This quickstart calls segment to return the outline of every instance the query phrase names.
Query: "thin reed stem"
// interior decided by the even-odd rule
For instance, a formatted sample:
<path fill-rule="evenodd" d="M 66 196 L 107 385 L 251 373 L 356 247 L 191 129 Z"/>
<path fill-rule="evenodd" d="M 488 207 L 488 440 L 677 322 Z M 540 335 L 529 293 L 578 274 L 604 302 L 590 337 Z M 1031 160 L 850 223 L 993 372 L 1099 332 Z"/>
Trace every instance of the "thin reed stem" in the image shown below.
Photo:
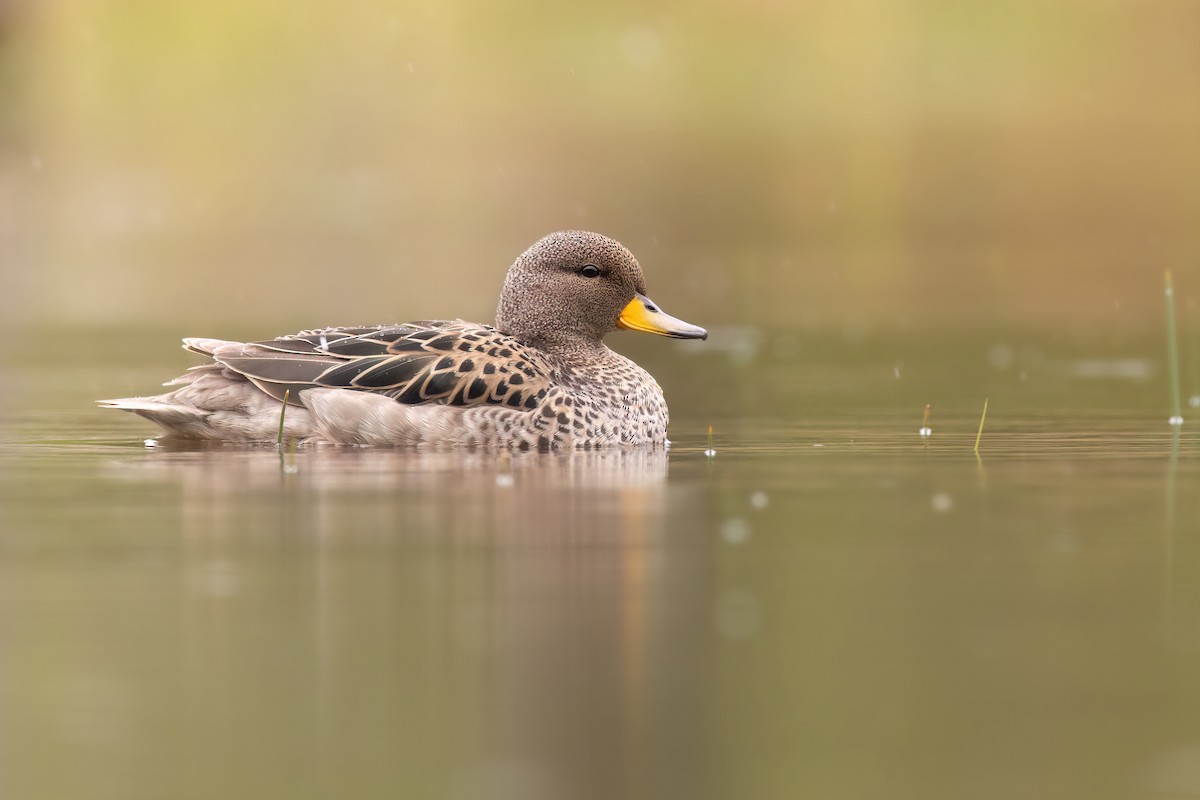
<path fill-rule="evenodd" d="M 988 398 L 985 398 L 985 400 L 974 447 L 974 452 L 978 457 L 980 443 L 988 408 Z"/>
<path fill-rule="evenodd" d="M 1174 292 L 1171 272 L 1167 270 L 1165 274 L 1165 300 L 1166 306 L 1168 371 L 1170 384 L 1172 414 L 1170 420 L 1171 424 L 1178 425 L 1183 423 L 1176 331 Z"/>
<path fill-rule="evenodd" d="M 277 441 L 277 447 L 282 448 L 283 444 L 284 431 L 286 411 L 288 406 L 288 402 L 290 394 L 290 388 L 284 392 L 279 422 Z"/>

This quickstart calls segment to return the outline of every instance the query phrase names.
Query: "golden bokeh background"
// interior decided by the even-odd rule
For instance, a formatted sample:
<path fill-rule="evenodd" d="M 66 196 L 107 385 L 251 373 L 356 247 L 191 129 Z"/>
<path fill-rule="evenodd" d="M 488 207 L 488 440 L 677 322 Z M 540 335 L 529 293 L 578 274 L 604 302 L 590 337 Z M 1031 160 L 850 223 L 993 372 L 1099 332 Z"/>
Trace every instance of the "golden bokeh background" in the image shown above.
<path fill-rule="evenodd" d="M 183 333 L 213 334 L 232 321 L 256 330 L 450 316 L 490 320 L 503 270 L 534 238 L 565 226 L 596 229 L 624 241 L 644 262 L 652 293 L 670 312 L 703 324 L 759 324 L 775 328 L 835 326 L 1019 326 L 1141 329 L 1161 324 L 1163 271 L 1173 269 L 1182 297 L 1200 293 L 1200 5 L 1190 1 L 1021 0 L 992 4 L 923 0 L 608 4 L 237 0 L 8 0 L 0 5 L 0 310 L 10 322 L 178 326 Z"/>

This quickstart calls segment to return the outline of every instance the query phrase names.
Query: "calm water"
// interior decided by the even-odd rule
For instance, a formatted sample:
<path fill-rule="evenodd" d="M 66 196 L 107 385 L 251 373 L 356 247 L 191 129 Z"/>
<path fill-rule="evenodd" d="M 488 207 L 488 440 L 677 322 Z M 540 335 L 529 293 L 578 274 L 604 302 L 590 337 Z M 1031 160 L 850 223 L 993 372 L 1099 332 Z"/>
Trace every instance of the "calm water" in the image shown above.
<path fill-rule="evenodd" d="M 1157 341 L 1091 344 L 1040 336 L 931 339 L 852 334 L 818 339 L 721 331 L 700 355 L 657 341 L 627 349 L 659 375 L 674 409 L 672 451 L 509 456 L 302 447 L 283 458 L 272 448 L 185 449 L 143 445 L 154 429 L 133 417 L 89 409 L 89 399 L 148 391 L 191 363 L 171 343 L 180 331 L 145 336 L 45 334 L 40 347 L 9 358 L 0 451 L 0 796 L 16 798 L 704 798 L 1167 798 L 1200 796 L 1200 442 L 1193 422 L 1174 438 L 1166 423 Z M 971 452 L 984 395 L 991 400 L 979 461 Z M 932 438 L 918 437 L 923 403 L 933 402 Z M 716 457 L 704 456 L 707 423 L 716 424 Z"/>

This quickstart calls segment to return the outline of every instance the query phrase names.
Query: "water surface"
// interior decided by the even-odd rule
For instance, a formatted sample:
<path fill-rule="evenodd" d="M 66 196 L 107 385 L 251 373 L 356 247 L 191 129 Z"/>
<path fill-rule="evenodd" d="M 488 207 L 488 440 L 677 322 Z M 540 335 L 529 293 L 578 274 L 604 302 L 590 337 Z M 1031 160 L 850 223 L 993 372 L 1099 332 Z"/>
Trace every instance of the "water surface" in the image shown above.
<path fill-rule="evenodd" d="M 39 358 L 12 356 L 0 441 L 0 778 L 4 797 L 171 798 L 445 797 L 450 798 L 1044 798 L 1179 797 L 1200 795 L 1200 474 L 1195 426 L 1171 434 L 1153 361 L 1132 345 L 1099 353 L 1046 339 L 910 340 L 858 344 L 733 333 L 715 335 L 713 351 L 699 355 L 648 345 L 633 352 L 660 377 L 674 409 L 672 450 L 510 455 L 316 447 L 189 448 L 143 443 L 154 429 L 134 417 L 89 409 L 89 399 L 148 390 L 190 363 L 165 338 L 117 335 L 88 351 L 75 336 L 47 335 Z M 978 459 L 972 451 L 984 394 L 992 399 Z M 934 402 L 931 438 L 917 436 L 924 402 Z M 715 457 L 705 456 L 707 423 L 716 425 Z"/>

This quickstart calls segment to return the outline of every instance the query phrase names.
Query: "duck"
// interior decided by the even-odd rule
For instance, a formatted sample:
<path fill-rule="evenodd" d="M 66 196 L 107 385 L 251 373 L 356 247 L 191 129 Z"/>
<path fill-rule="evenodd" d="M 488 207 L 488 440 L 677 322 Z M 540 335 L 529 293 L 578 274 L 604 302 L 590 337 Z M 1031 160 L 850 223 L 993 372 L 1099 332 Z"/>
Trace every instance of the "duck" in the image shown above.
<path fill-rule="evenodd" d="M 456 320 L 425 320 L 395 324 L 317 328 L 262 341 L 243 342 L 203 338 L 184 338 L 183 348 L 207 360 L 163 385 L 172 389 L 164 394 L 96 401 L 102 407 L 132 412 L 157 424 L 165 438 L 237 443 L 275 442 L 281 434 L 292 440 L 340 445 L 496 448 L 518 450 L 553 450 L 624 446 L 667 447 L 668 410 L 661 387 L 645 369 L 607 346 L 603 339 L 619 329 L 679 339 L 706 340 L 707 330 L 671 316 L 648 296 L 642 268 L 633 254 L 616 240 L 591 231 L 566 230 L 547 235 L 525 250 L 506 271 L 493 325 Z"/>

